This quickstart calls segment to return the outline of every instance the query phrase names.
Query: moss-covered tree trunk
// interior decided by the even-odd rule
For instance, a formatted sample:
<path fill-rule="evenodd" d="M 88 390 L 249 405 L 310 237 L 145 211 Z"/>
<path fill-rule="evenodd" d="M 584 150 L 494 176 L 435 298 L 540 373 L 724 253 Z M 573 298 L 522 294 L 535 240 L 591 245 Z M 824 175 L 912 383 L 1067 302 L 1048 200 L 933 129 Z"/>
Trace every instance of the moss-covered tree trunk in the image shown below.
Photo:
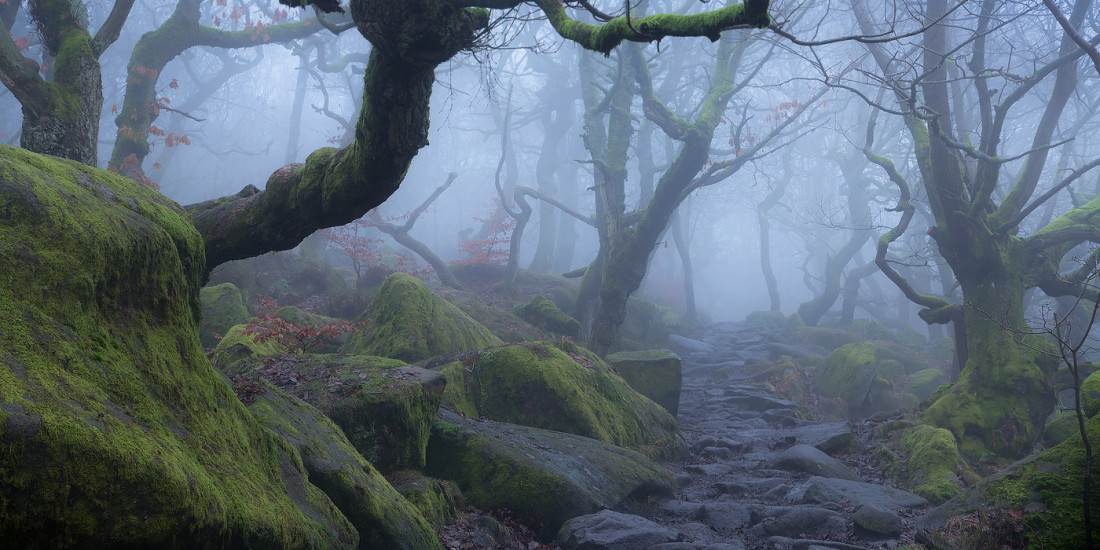
<path fill-rule="evenodd" d="M 1019 237 L 1021 221 L 1056 193 L 1097 164 L 1085 165 L 1051 186 L 1052 192 L 1037 194 L 1052 137 L 1076 85 L 1076 60 L 1082 55 L 1069 38 L 1063 38 L 1054 61 L 1037 69 L 1033 75 L 1017 83 L 995 107 L 987 81 L 974 81 L 981 127 L 968 134 L 982 137 L 977 146 L 960 142 L 951 129 L 951 102 L 944 53 L 952 49 L 945 25 L 933 25 L 924 32 L 919 64 L 928 72 L 921 85 L 923 103 L 915 110 L 912 97 L 897 96 L 902 108 L 909 110 L 905 118 L 935 224 L 929 232 L 960 285 L 964 301 L 961 308 L 918 294 L 891 268 L 883 269 L 911 300 L 927 308 L 919 315 L 930 324 L 953 317 L 960 356 L 966 357 L 958 382 L 930 406 L 924 417 L 933 424 L 951 429 L 963 449 L 978 455 L 988 451 L 1013 459 L 1028 453 L 1055 401 L 1049 380 L 1055 364 L 1049 344 L 1030 336 L 1024 317 L 1024 292 L 1035 285 L 1051 296 L 1082 292 L 1080 273 L 1060 274 L 1060 262 L 1078 243 L 1100 241 L 1100 197 L 1066 213 L 1029 237 Z M 1032 137 L 1031 150 L 1021 170 L 1007 183 L 1001 169 L 1005 162 L 999 151 L 1004 126 L 1014 105 L 1051 76 L 1052 88 L 1039 94 L 1045 103 Z M 977 17 L 970 53 L 969 71 L 987 71 L 985 49 L 999 4 L 986 1 Z M 907 187 L 891 164 L 869 155 L 903 189 L 899 210 L 911 212 Z M 869 48 L 884 74 L 896 61 L 879 44 Z M 947 0 L 932 0 L 927 3 L 926 19 L 935 20 L 947 11 Z M 1088 2 L 1076 2 L 1072 18 L 1080 23 Z M 871 29 L 867 14 L 856 8 L 863 32 Z M 884 266 L 885 235 L 880 241 L 878 264 Z"/>
<path fill-rule="evenodd" d="M 73 0 L 35 0 L 28 3 L 31 16 L 36 24 L 46 53 L 54 59 L 46 64 L 50 80 L 43 79 L 39 72 L 40 66 L 38 62 L 24 56 L 15 45 L 9 32 L 0 33 L 0 80 L 21 103 L 23 116 L 20 146 L 34 152 L 62 157 L 93 166 L 97 163 L 97 144 L 100 115 L 103 101 L 99 57 L 107 47 L 117 39 L 119 31 L 133 4 L 133 0 L 121 0 L 115 4 L 107 20 L 94 37 L 89 33 L 86 9 L 80 2 Z M 14 15 L 11 5 L 18 7 L 18 2 L 9 2 L 4 14 L 7 19 Z M 5 29 L 11 25 L 5 20 Z"/>

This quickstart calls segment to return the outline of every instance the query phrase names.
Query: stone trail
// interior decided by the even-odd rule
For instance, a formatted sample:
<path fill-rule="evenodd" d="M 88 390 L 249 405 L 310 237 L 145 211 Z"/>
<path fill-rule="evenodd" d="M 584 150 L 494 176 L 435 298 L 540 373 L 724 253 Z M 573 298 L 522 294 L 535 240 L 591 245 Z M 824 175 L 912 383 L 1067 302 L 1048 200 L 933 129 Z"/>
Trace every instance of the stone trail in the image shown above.
<path fill-rule="evenodd" d="M 889 548 L 913 540 L 913 519 L 929 506 L 923 498 L 908 492 L 868 481 L 881 481 L 882 476 L 866 465 L 864 445 L 845 422 L 811 421 L 804 407 L 766 392 L 745 362 L 799 354 L 799 349 L 772 341 L 766 330 L 743 323 L 722 323 L 710 326 L 696 339 L 673 337 L 673 349 L 683 358 L 683 382 L 678 419 L 691 453 L 673 466 L 678 487 L 673 499 L 652 501 L 643 509 L 624 513 L 608 510 L 576 518 L 563 527 L 559 541 L 565 549 L 606 550 L 658 549 L 669 550 L 803 549 L 807 550 Z"/>

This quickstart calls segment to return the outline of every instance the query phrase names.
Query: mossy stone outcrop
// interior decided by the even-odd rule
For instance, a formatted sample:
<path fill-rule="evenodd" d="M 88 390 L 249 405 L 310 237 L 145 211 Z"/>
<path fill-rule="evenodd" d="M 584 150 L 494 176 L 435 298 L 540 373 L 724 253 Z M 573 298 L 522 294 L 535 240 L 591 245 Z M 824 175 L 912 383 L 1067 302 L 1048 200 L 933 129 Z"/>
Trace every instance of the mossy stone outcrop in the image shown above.
<path fill-rule="evenodd" d="M 606 360 L 631 387 L 660 405 L 673 416 L 677 415 L 682 383 L 682 359 L 670 350 L 646 350 L 648 351 L 622 352 L 609 355 Z"/>
<path fill-rule="evenodd" d="M 372 301 L 368 313 L 370 324 L 363 332 L 351 335 L 342 349 L 344 353 L 386 357 L 412 362 L 440 355 L 473 350 L 504 344 L 501 340 L 453 305 L 433 294 L 423 282 L 408 274 L 396 273 L 387 278 Z"/>
<path fill-rule="evenodd" d="M 428 449 L 427 474 L 454 481 L 471 503 L 483 509 L 506 508 L 544 538 L 552 537 L 563 522 L 573 517 L 616 506 L 635 499 L 643 502 L 651 495 L 671 496 L 672 484 L 668 474 L 661 466 L 637 452 L 576 435 L 507 423 L 470 419 L 441 408 Z"/>
<path fill-rule="evenodd" d="M 918 527 L 932 531 L 942 529 L 948 520 L 978 510 L 991 508 L 1021 511 L 1022 536 L 1027 540 L 1027 548 L 1082 548 L 1084 539 L 1083 522 L 1083 480 L 1085 460 L 1084 446 L 1079 432 L 1054 447 L 1023 459 L 969 487 L 963 492 L 930 512 L 918 520 Z M 1091 496 L 1091 522 L 1093 526 L 1100 525 L 1100 508 L 1094 504 L 1100 500 L 1100 490 L 1094 478 Z M 1092 442 L 1100 440 L 1100 417 L 1093 417 L 1086 422 L 1086 429 Z"/>
<path fill-rule="evenodd" d="M 312 483 L 325 492 L 358 531 L 360 538 L 359 549 L 382 548 L 400 550 L 442 550 L 443 545 L 418 507 L 404 497 L 366 460 L 359 454 L 336 425 L 312 406 L 279 389 L 265 380 L 262 386 L 264 390 L 248 408 L 261 423 L 290 442 L 298 451 Z"/>
<path fill-rule="evenodd" d="M 309 482 L 297 450 L 250 415 L 205 356 L 197 336 L 201 311 L 198 295 L 205 259 L 202 239 L 178 205 L 136 182 L 83 165 L 0 145 L 0 263 L 0 495 L 0 538 L 5 546 L 34 548 L 356 548 L 358 534 L 325 494 Z"/>
<path fill-rule="evenodd" d="M 230 283 L 224 283 L 217 285 L 203 287 L 200 292 L 200 301 L 202 305 L 202 320 L 199 330 L 200 341 L 204 348 L 215 347 L 219 341 L 233 326 L 248 322 L 250 316 L 240 293 L 236 286 Z"/>
<path fill-rule="evenodd" d="M 843 345 L 833 351 L 814 372 L 813 384 L 819 394 L 830 399 L 822 405 L 839 417 L 847 416 L 850 420 L 858 420 L 879 413 L 892 412 L 915 407 L 920 402 L 917 397 L 908 393 L 895 392 L 895 386 L 900 384 L 909 369 L 903 362 L 897 359 L 898 355 L 878 342 L 862 342 Z"/>
<path fill-rule="evenodd" d="M 433 422 L 441 401 L 445 380 L 438 372 L 409 366 L 401 361 L 379 357 L 320 354 L 246 359 L 227 367 L 226 373 L 236 380 L 268 380 L 314 406 L 338 425 L 358 452 L 383 473 L 404 469 L 417 469 L 425 464 L 425 451 Z"/>
<path fill-rule="evenodd" d="M 533 325 L 570 337 L 580 338 L 581 326 L 579 322 L 562 311 L 551 301 L 541 295 L 536 294 L 526 303 L 516 309 L 516 314 L 522 319 Z"/>
<path fill-rule="evenodd" d="M 634 389 L 594 354 L 571 343 L 556 340 L 501 347 L 488 350 L 459 364 L 453 363 L 446 368 L 449 379 L 443 404 L 474 418 L 480 417 L 580 435 L 639 451 L 651 456 L 673 456 L 680 450 L 682 439 L 675 420 L 667 411 Z"/>

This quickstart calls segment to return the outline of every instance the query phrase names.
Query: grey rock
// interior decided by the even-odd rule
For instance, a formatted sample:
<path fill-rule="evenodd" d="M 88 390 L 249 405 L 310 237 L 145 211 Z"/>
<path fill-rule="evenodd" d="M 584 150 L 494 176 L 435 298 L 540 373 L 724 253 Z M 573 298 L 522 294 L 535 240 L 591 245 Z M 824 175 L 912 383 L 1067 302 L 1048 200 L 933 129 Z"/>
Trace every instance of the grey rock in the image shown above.
<path fill-rule="evenodd" d="M 869 504 L 892 510 L 916 508 L 928 505 L 928 501 L 917 495 L 904 490 L 866 483 L 833 478 L 814 476 L 809 479 L 805 492 L 802 498 L 803 502 L 818 504 L 828 502 L 834 502 L 838 503 L 845 501 L 852 503 Z"/>
<path fill-rule="evenodd" d="M 563 524 L 558 534 L 558 543 L 567 550 L 633 550 L 653 547 L 659 544 L 684 541 L 684 535 L 672 529 L 660 525 L 644 517 L 605 510 L 595 513 L 577 517 Z"/>
<path fill-rule="evenodd" d="M 754 506 L 736 502 L 715 502 L 703 504 L 702 522 L 716 530 L 739 530 L 751 524 L 754 518 Z"/>
<path fill-rule="evenodd" d="M 761 537 L 777 535 L 796 535 L 820 533 L 833 536 L 842 535 L 847 531 L 847 521 L 838 513 L 824 508 L 812 507 L 797 507 L 773 506 L 766 507 L 763 513 L 763 519 L 755 524 L 748 532 L 752 536 Z"/>
<path fill-rule="evenodd" d="M 679 348 L 689 352 L 704 353 L 712 353 L 714 350 L 714 346 L 705 342 L 673 334 L 669 334 L 669 342 Z"/>
<path fill-rule="evenodd" d="M 853 515 L 853 521 L 858 528 L 871 539 L 882 538 L 891 538 L 899 536 L 902 532 L 902 523 L 900 518 L 889 509 L 869 502 L 859 507 Z"/>
<path fill-rule="evenodd" d="M 843 421 L 828 423 L 816 423 L 801 425 L 790 432 L 798 443 L 810 445 L 826 453 L 833 453 L 842 452 L 856 445 L 858 441 L 851 432 L 848 423 Z"/>
<path fill-rule="evenodd" d="M 803 472 L 825 477 L 845 479 L 855 481 L 860 481 L 860 477 L 838 461 L 814 447 L 800 443 L 784 451 L 775 459 L 774 466 L 785 470 Z"/>

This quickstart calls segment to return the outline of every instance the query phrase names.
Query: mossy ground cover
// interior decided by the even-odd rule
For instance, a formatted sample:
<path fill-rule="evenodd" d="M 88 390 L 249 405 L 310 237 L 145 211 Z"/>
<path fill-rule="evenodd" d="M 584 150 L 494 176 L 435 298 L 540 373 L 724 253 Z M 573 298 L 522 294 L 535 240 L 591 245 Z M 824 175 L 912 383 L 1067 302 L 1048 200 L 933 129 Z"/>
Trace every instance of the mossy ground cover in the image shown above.
<path fill-rule="evenodd" d="M 283 439 L 262 427 L 245 409 L 204 356 L 197 336 L 200 313 L 197 284 L 204 269 L 203 243 L 178 205 L 133 181 L 80 165 L 0 145 L 0 247 L 15 261 L 0 262 L 0 486 L 0 539 L 17 546 L 54 548 L 121 546 L 171 548 L 326 548 L 355 547 L 357 533 L 326 496 L 308 482 L 298 453 Z"/>

